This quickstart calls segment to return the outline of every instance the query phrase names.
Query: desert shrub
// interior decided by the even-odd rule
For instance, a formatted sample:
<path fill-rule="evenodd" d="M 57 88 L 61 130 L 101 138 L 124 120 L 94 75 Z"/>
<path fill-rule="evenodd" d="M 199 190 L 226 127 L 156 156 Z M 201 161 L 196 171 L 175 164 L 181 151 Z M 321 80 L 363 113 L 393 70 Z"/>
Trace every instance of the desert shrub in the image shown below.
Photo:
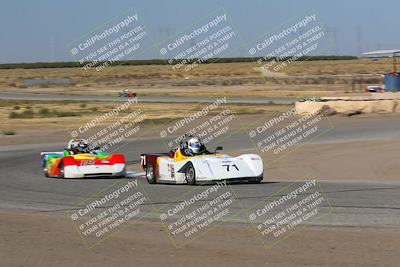
<path fill-rule="evenodd" d="M 53 111 L 53 114 L 57 117 L 67 117 L 80 116 L 80 114 L 75 112 L 63 111 Z"/>
<path fill-rule="evenodd" d="M 11 130 L 2 130 L 3 135 L 14 135 L 17 133 L 15 131 Z"/>
<path fill-rule="evenodd" d="M 10 113 L 9 116 L 10 119 L 20 119 L 29 118 L 33 118 L 35 114 L 32 110 L 26 110 L 22 112 L 21 113 L 13 112 Z"/>
<path fill-rule="evenodd" d="M 46 117 L 50 116 L 50 111 L 46 108 L 41 108 L 38 113 L 41 117 Z"/>

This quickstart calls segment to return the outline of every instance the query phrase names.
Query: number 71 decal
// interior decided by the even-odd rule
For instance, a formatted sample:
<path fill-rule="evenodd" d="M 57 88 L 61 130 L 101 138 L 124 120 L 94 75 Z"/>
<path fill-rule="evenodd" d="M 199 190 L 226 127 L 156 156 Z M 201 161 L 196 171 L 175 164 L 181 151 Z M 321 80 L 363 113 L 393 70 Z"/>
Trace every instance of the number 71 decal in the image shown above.
<path fill-rule="evenodd" d="M 236 164 L 228 165 L 230 164 L 223 164 L 222 166 L 226 167 L 228 172 L 230 171 L 230 167 L 232 167 L 236 168 L 237 171 L 239 171 L 238 166 L 237 168 Z"/>

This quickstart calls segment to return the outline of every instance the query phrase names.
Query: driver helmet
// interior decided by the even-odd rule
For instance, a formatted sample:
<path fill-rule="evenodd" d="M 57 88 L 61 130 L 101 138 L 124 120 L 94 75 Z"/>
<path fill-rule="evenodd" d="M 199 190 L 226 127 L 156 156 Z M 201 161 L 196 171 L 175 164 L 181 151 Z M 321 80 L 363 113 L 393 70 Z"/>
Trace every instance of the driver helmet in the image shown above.
<path fill-rule="evenodd" d="M 76 148 L 78 149 L 76 150 L 80 153 L 87 153 L 88 147 L 89 147 L 87 142 L 86 141 L 82 139 L 82 140 L 79 141 Z"/>
<path fill-rule="evenodd" d="M 89 147 L 87 141 L 83 139 L 79 139 L 75 140 L 72 140 L 69 142 L 68 149 L 72 151 L 74 154 L 83 153 L 87 153 L 88 147 Z"/>
<path fill-rule="evenodd" d="M 187 145 L 188 143 L 187 147 L 191 154 L 198 154 L 200 152 L 201 144 L 200 140 L 198 138 L 194 137 L 193 137 L 189 139 Z"/>

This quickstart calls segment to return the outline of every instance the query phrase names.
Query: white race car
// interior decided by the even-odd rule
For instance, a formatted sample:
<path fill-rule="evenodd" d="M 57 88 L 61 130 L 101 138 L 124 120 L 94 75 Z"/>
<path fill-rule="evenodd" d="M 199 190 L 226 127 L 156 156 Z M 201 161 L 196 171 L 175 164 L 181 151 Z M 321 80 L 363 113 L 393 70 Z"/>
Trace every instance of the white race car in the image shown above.
<path fill-rule="evenodd" d="M 222 150 L 222 147 L 217 147 L 214 153 L 207 152 L 200 155 L 190 156 L 185 156 L 179 147 L 174 151 L 167 153 L 141 154 L 141 164 L 146 173 L 147 180 L 150 184 L 159 183 L 171 183 L 182 184 L 186 183 L 191 185 L 213 181 L 229 180 L 230 181 L 247 181 L 251 183 L 260 183 L 263 179 L 263 162 L 259 155 L 251 154 L 244 154 L 237 157 L 217 153 L 218 150 Z"/>

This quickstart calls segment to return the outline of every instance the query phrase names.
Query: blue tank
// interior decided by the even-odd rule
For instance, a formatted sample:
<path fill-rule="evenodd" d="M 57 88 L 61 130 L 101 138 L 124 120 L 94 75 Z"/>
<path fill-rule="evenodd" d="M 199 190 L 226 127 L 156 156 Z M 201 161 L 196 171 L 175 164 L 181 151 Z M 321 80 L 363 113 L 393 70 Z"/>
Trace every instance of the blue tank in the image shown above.
<path fill-rule="evenodd" d="M 385 91 L 395 92 L 396 91 L 400 91 L 400 73 L 396 72 L 392 73 L 389 73 L 385 75 L 384 80 L 385 87 Z"/>

